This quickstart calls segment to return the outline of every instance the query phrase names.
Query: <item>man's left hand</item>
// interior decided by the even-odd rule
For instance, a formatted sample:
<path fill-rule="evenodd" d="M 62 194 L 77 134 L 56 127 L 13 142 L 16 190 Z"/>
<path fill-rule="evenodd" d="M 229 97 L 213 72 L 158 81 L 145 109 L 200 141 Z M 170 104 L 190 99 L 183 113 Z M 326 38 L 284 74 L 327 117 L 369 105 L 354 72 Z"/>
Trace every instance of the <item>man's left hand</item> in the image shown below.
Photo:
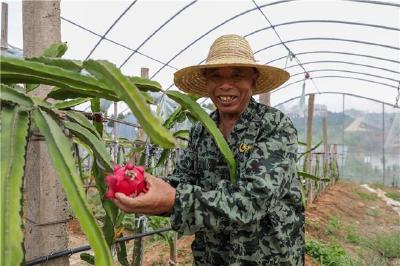
<path fill-rule="evenodd" d="M 119 208 L 128 213 L 138 213 L 148 215 L 157 215 L 169 213 L 172 211 L 175 199 L 176 190 L 166 182 L 147 173 L 145 173 L 144 177 L 147 184 L 148 192 L 141 194 L 134 198 L 129 197 L 122 193 L 116 193 L 113 201 Z"/>

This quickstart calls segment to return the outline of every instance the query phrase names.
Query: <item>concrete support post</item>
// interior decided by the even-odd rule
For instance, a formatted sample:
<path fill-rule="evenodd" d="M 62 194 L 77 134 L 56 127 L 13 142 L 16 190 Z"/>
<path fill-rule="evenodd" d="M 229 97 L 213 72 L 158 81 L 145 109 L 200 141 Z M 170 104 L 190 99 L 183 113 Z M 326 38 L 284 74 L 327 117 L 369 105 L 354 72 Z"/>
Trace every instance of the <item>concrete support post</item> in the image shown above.
<path fill-rule="evenodd" d="M 24 192 L 25 202 L 24 207 L 25 221 L 25 240 L 26 260 L 68 248 L 68 243 L 67 225 L 68 205 L 64 192 L 60 184 L 50 157 L 49 157 L 47 145 L 41 137 L 33 136 L 29 139 L 27 155 L 27 162 L 25 170 L 25 183 Z M 60 20 L 60 2 L 58 1 L 23 1 L 22 5 L 23 21 L 23 47 L 24 57 L 39 56 L 46 47 L 53 43 L 61 41 Z M 52 88 L 49 86 L 41 86 L 35 90 L 30 94 L 37 97 L 44 98 Z M 60 266 L 69 265 L 69 260 L 67 256 L 62 258 L 46 262 L 46 266 L 51 265 L 55 265 Z"/>

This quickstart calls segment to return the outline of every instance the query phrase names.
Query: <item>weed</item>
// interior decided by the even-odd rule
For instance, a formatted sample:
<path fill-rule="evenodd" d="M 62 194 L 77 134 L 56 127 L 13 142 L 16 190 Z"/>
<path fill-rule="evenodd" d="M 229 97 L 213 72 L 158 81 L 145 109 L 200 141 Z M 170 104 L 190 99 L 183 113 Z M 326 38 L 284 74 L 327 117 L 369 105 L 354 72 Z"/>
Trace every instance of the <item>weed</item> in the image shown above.
<path fill-rule="evenodd" d="M 317 221 L 309 220 L 311 219 L 306 219 L 305 224 L 310 227 L 315 229 L 318 230 L 320 229 L 320 225 Z"/>
<path fill-rule="evenodd" d="M 367 193 L 357 190 L 355 190 L 354 193 L 359 196 L 360 199 L 367 201 L 374 201 L 378 199 L 378 196 L 376 194 L 372 193 Z"/>
<path fill-rule="evenodd" d="M 351 243 L 356 244 L 360 244 L 362 242 L 363 238 L 357 234 L 357 233 L 356 229 L 354 225 L 353 225 L 345 228 L 346 236 L 346 240 Z"/>
<path fill-rule="evenodd" d="M 400 202 L 400 192 L 386 192 L 385 195 L 390 198 L 392 199 Z"/>
<path fill-rule="evenodd" d="M 371 239 L 367 242 L 367 246 L 372 249 L 379 252 L 383 256 L 387 258 L 400 258 L 400 232 L 395 232 L 397 233 L 387 233 L 379 235 L 376 236 L 375 239 Z"/>
<path fill-rule="evenodd" d="M 357 261 L 352 260 L 346 253 L 344 249 L 340 245 L 336 244 L 328 244 L 321 242 L 317 240 L 310 240 L 306 242 L 306 253 L 310 256 L 319 261 L 321 265 L 338 266 L 352 266 L 361 265 L 361 263 Z"/>
<path fill-rule="evenodd" d="M 331 235 L 337 232 L 341 227 L 340 221 L 339 221 L 338 217 L 334 216 L 330 216 L 328 222 L 328 223 L 325 229 L 325 234 L 327 235 Z"/>
<path fill-rule="evenodd" d="M 371 216 L 375 217 L 379 216 L 380 212 L 379 209 L 375 208 L 368 208 L 366 211 L 367 214 Z"/>

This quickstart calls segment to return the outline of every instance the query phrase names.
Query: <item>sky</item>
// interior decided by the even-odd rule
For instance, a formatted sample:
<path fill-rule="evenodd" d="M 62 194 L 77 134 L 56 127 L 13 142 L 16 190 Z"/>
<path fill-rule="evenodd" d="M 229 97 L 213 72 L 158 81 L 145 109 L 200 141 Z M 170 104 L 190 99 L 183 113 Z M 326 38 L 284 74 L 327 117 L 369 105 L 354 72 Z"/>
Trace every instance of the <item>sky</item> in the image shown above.
<path fill-rule="evenodd" d="M 95 59 L 106 59 L 116 64 L 126 75 L 140 75 L 140 67 L 149 67 L 151 78 L 161 83 L 163 89 L 176 89 L 173 85 L 173 74 L 177 69 L 198 64 L 206 58 L 210 45 L 220 35 L 234 33 L 246 36 L 252 47 L 258 62 L 286 69 L 291 75 L 290 80 L 271 94 L 272 106 L 301 95 L 305 69 L 313 79 L 305 82 L 306 93 L 338 92 L 355 94 L 394 104 L 400 77 L 400 1 L 386 1 L 389 5 L 381 5 L 357 1 L 330 0 L 308 1 L 152 1 L 139 0 L 137 1 L 61 1 L 61 20 L 62 40 L 68 43 L 69 49 L 64 57 L 74 59 L 83 60 L 88 56 L 100 39 L 99 35 L 104 35 L 116 19 L 131 5 L 125 14 L 108 33 L 93 52 L 89 57 Z M 9 7 L 9 44 L 22 48 L 22 1 L 6 1 Z M 354 108 L 372 112 L 381 111 L 382 105 L 352 97 L 346 97 L 346 108 Z M 321 94 L 316 96 L 317 103 L 327 105 L 329 110 L 340 111 L 342 107 L 342 99 L 341 95 Z M 282 40 L 299 61 L 289 60 L 287 51 L 280 40 Z M 125 64 L 125 60 L 132 54 L 132 50 L 138 50 Z M 270 23 L 275 25 L 275 31 L 270 28 Z M 93 33 L 84 30 L 77 25 L 84 27 Z M 334 38 L 342 40 L 330 40 L 326 38 Z M 255 7 L 261 7 L 262 12 Z M 348 55 L 360 54 L 365 56 Z"/>

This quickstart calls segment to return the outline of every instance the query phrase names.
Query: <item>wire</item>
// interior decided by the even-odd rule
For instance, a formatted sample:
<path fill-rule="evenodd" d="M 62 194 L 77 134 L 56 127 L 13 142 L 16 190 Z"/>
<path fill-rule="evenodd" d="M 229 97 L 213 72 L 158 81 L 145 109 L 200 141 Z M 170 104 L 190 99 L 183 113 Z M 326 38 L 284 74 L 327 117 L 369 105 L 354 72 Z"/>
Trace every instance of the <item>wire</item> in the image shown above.
<path fill-rule="evenodd" d="M 120 68 L 122 68 L 137 51 L 149 40 L 159 31 L 172 20 L 186 9 L 198 1 L 196 0 L 194 1 L 193 1 L 184 7 L 176 13 L 170 18 L 166 21 L 155 31 L 140 44 L 125 60 L 119 67 Z"/>
<path fill-rule="evenodd" d="M 61 17 L 61 19 L 77 27 L 94 35 L 100 37 L 102 37 L 103 36 L 91 30 L 68 19 L 64 17 Z M 138 51 L 135 52 L 149 59 L 164 65 L 176 70 L 179 69 L 159 60 L 152 57 L 148 55 Z M 131 51 L 135 51 L 134 49 L 131 48 L 108 38 L 104 37 L 104 40 L 106 40 L 116 45 L 124 48 Z"/>
<path fill-rule="evenodd" d="M 327 75 L 329 76 L 324 76 L 314 77 L 315 79 L 326 78 L 340 78 L 358 80 L 381 85 L 394 88 L 398 88 L 397 87 L 386 83 L 373 81 L 373 80 L 358 78 L 346 76 L 341 76 L 331 75 Z M 275 93 L 289 86 L 302 82 L 307 79 L 302 79 L 297 81 L 296 81 L 283 86 L 271 92 L 271 93 Z"/>
<path fill-rule="evenodd" d="M 282 39 L 275 28 L 275 27 L 271 22 L 263 11 L 255 1 L 256 0 L 252 0 L 252 1 L 257 8 L 270 25 L 270 26 L 273 30 L 283 46 L 285 47 L 289 54 L 288 56 L 291 57 L 291 56 L 296 60 L 298 64 L 303 70 L 305 74 L 309 72 L 305 69 L 305 68 L 301 62 L 296 56 L 296 54 L 291 51 L 291 50 Z M 310 78 L 311 80 L 318 93 L 320 93 L 320 91 L 318 87 L 312 78 L 311 76 Z"/>
<path fill-rule="evenodd" d="M 335 63 L 352 65 L 359 66 L 376 69 L 385 71 L 400 75 L 400 72 L 385 68 L 379 67 L 372 65 L 361 64 L 352 62 L 335 60 L 320 60 L 322 61 L 317 61 L 303 62 L 303 65 L 315 64 L 324 63 Z M 297 65 L 292 65 L 285 68 L 286 70 L 290 68 L 297 67 Z"/>
<path fill-rule="evenodd" d="M 327 51 L 329 50 L 324 51 L 320 50 L 321 51 L 312 51 L 297 53 L 297 55 L 314 54 L 322 53 L 333 54 L 338 54 L 347 55 L 364 57 L 379 60 L 395 63 L 400 63 L 400 61 L 390 59 L 386 58 L 379 57 L 363 54 L 351 53 L 347 52 L 335 51 Z M 287 58 L 287 55 L 280 57 L 267 62 L 264 64 L 270 64 L 276 61 Z"/>
<path fill-rule="evenodd" d="M 339 69 L 315 69 L 317 70 L 312 70 L 308 72 L 310 73 L 317 72 L 321 72 L 334 71 L 346 73 L 357 74 L 369 76 L 371 77 L 385 79 L 394 82 L 398 83 L 398 80 L 382 76 L 378 75 L 371 74 L 369 73 L 352 71 Z M 302 72 L 291 75 L 291 77 L 294 77 L 302 74 L 304 73 L 300 73 Z"/>
<path fill-rule="evenodd" d="M 120 15 L 112 24 L 104 34 L 105 35 L 102 35 L 100 39 L 89 53 L 86 58 L 85 60 L 86 60 L 91 56 L 94 51 L 102 41 L 105 37 L 118 22 L 128 11 L 137 1 L 138 0 L 136 0 L 130 4 Z"/>

